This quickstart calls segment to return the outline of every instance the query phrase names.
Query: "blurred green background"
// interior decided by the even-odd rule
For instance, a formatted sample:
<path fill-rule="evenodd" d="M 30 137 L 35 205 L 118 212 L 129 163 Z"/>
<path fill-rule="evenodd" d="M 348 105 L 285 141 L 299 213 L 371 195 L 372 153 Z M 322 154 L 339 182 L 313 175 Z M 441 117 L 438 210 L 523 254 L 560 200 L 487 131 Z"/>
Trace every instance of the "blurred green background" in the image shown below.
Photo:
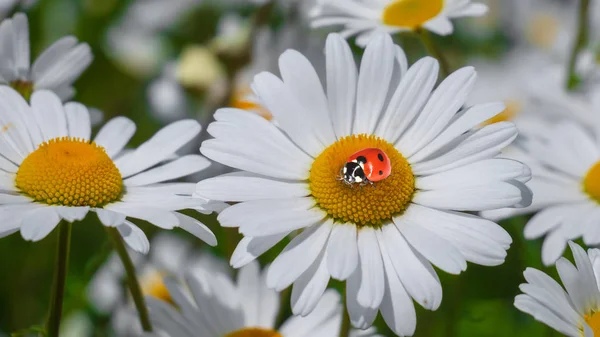
<path fill-rule="evenodd" d="M 160 68 L 141 75 L 133 72 L 113 57 L 107 42 L 107 33 L 124 15 L 131 2 L 116 0 L 41 0 L 25 10 L 29 17 L 32 52 L 32 59 L 53 42 L 64 35 L 74 35 L 92 47 L 95 61 L 76 83 L 77 93 L 75 100 L 104 111 L 104 121 L 118 115 L 128 116 L 138 124 L 137 132 L 130 145 L 135 147 L 159 129 L 165 123 L 150 113 L 147 90 L 152 80 L 159 76 Z M 541 263 L 541 241 L 526 241 L 521 234 L 526 218 L 516 218 L 502 223 L 514 240 L 504 265 L 497 267 L 483 267 L 470 264 L 466 272 L 458 277 L 439 271 L 444 291 L 444 299 L 438 312 L 428 312 L 419 307 L 416 337 L 434 336 L 489 337 L 504 336 L 558 336 L 559 334 L 512 307 L 514 297 L 519 293 L 518 285 L 523 282 L 522 272 L 527 266 L 539 268 L 555 277 L 555 268 L 544 268 Z M 40 242 L 34 243 L 24 241 L 18 233 L 0 240 L 0 334 L 14 332 L 43 324 L 47 313 L 53 274 L 57 235 L 56 231 Z M 65 302 L 65 316 L 72 312 L 83 311 L 89 316 L 94 326 L 93 336 L 110 336 L 110 318 L 95 311 L 86 299 L 86 288 L 91 278 L 110 253 L 111 248 L 102 226 L 93 215 L 85 220 L 74 224 Z M 435 38 L 455 68 L 466 63 L 474 56 L 488 58 L 492 63 L 520 43 L 509 23 L 504 22 L 503 12 L 511 1 L 496 1 L 491 5 L 494 12 L 484 19 L 460 21 L 455 35 Z M 225 12 L 235 12 L 247 18 L 254 14 L 255 6 L 214 1 L 195 6 L 159 35 L 168 42 L 162 51 L 166 57 L 160 63 L 177 58 L 182 49 L 188 44 L 206 44 L 216 34 L 218 21 Z M 216 222 L 216 216 L 197 216 L 214 231 L 220 244 L 211 250 L 215 255 L 224 257 L 230 254 L 238 237 L 233 231 L 221 229 Z M 191 116 L 209 122 L 212 109 L 204 104 L 208 93 L 189 88 L 185 91 L 192 103 Z M 416 37 L 405 35 L 397 37 L 407 51 L 411 62 L 426 53 Z M 287 10 L 276 10 L 268 17 L 268 24 L 275 32 L 290 20 Z M 177 234 L 201 247 L 203 243 L 180 230 L 174 230 Z M 156 227 L 141 223 L 142 228 L 150 238 L 157 232 Z M 263 262 L 268 261 L 282 248 L 282 243 L 261 258 Z M 383 335 L 394 336 L 378 318 L 377 325 Z M 248 61 L 241 58 L 224 65 L 235 68 Z M 312 32 L 317 39 L 324 37 L 325 32 Z M 190 148 L 198 149 L 199 141 Z M 361 52 L 359 48 L 355 48 L 357 55 Z M 571 3 L 573 13 L 576 7 Z"/>

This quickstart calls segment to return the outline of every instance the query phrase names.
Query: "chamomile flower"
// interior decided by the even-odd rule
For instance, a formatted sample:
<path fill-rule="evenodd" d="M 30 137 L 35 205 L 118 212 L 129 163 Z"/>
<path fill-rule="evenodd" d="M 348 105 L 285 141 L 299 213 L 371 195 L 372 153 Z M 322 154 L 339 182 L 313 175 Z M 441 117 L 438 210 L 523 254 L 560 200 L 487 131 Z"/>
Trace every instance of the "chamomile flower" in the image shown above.
<path fill-rule="evenodd" d="M 517 210 L 513 209 L 504 209 L 484 212 L 483 215 L 494 220 L 506 218 L 519 214 L 538 212 L 528 222 L 524 230 L 525 239 L 536 239 L 545 236 L 542 248 L 542 260 L 545 265 L 552 265 L 563 253 L 569 240 L 581 237 L 586 245 L 600 245 L 600 231 L 598 227 L 600 220 L 600 149 L 598 141 L 600 137 L 600 123 L 595 114 L 600 104 L 591 105 L 583 100 L 570 97 L 563 107 L 572 117 L 546 127 L 545 136 L 539 133 L 527 139 L 522 148 L 525 155 L 521 157 L 532 169 L 532 178 L 528 185 L 534 193 L 533 201 L 530 207 Z"/>
<path fill-rule="evenodd" d="M 600 293 L 598 284 L 600 284 L 600 249 L 589 249 L 587 254 L 579 245 L 569 242 L 574 257 L 575 265 L 563 257 L 556 262 L 557 270 L 565 289 L 548 275 L 534 268 L 527 268 L 524 274 L 527 283 L 519 285 L 524 294 L 517 295 L 514 304 L 518 309 L 531 315 L 537 320 L 567 336 L 574 337 L 591 337 L 600 335 Z"/>
<path fill-rule="evenodd" d="M 44 89 L 53 91 L 64 101 L 73 97 L 74 93 L 73 83 L 91 63 L 93 58 L 90 47 L 85 43 L 79 43 L 75 37 L 67 36 L 60 39 L 45 50 L 31 66 L 30 61 L 30 51 L 29 30 L 27 17 L 21 13 L 17 13 L 10 19 L 3 20 L 0 26 L 0 84 L 7 84 L 14 88 L 28 99 L 33 91 Z"/>
<path fill-rule="evenodd" d="M 515 125 L 505 122 L 473 129 L 506 108 L 502 103 L 483 104 L 461 109 L 476 80 L 475 69 L 468 67 L 458 70 L 447 78 L 434 90 L 439 68 L 437 61 L 429 57 L 423 58 L 408 69 L 404 53 L 392 41 L 390 35 L 379 35 L 368 44 L 358 72 L 349 46 L 341 36 L 331 33 L 326 42 L 327 96 L 314 68 L 303 55 L 293 50 L 285 51 L 278 60 L 283 80 L 270 73 L 261 73 L 254 78 L 253 88 L 260 101 L 273 115 L 277 126 L 256 115 L 232 108 L 218 110 L 208 131 L 214 138 L 203 142 L 201 152 L 213 160 L 243 171 L 202 181 L 196 186 L 198 196 L 237 203 L 224 210 L 217 218 L 223 227 L 237 227 L 244 237 L 235 250 L 231 262 L 234 267 L 240 267 L 262 254 L 290 234 L 300 232 L 274 261 L 268 271 L 267 285 L 279 291 L 293 284 L 292 309 L 295 314 L 307 315 L 314 309 L 331 278 L 346 280 L 347 307 L 354 326 L 361 328 L 369 327 L 380 310 L 389 327 L 400 335 L 410 335 L 415 331 L 416 317 L 412 298 L 427 309 L 436 310 L 442 299 L 442 289 L 432 264 L 449 273 L 458 274 L 466 269 L 467 261 L 490 266 L 502 264 L 511 241 L 510 235 L 495 223 L 461 211 L 492 209 L 501 204 L 508 207 L 528 204 L 529 192 L 523 182 L 529 178 L 527 168 L 519 162 L 495 157 L 518 136 Z M 349 160 L 353 154 L 367 149 L 367 157 Z M 391 174 L 383 180 L 380 176 L 389 170 Z"/>
<path fill-rule="evenodd" d="M 146 253 L 149 248 L 148 240 L 142 231 L 127 218 L 142 219 L 164 229 L 171 229 L 178 226 L 214 246 L 217 240 L 207 227 L 192 217 L 175 212 L 184 208 L 207 212 L 208 201 L 191 198 L 195 186 L 191 183 L 163 183 L 200 171 L 209 165 L 209 161 L 198 154 L 172 158 L 176 151 L 198 135 L 201 126 L 194 120 L 184 120 L 168 125 L 135 150 L 124 152 L 124 147 L 135 132 L 135 124 L 127 118 L 117 117 L 105 123 L 92 142 L 89 109 L 78 103 L 62 104 L 58 96 L 51 92 L 43 90 L 33 93 L 30 106 L 14 89 L 4 86 L 0 90 L 0 122 L 2 126 L 0 137 L 0 238 L 18 231 L 26 240 L 37 241 L 46 237 L 62 219 L 71 222 L 82 219 L 90 212 L 94 212 L 105 226 L 116 227 L 130 247 L 136 251 Z"/>
<path fill-rule="evenodd" d="M 420 29 L 425 29 L 440 35 L 450 35 L 453 31 L 453 25 L 451 19 L 463 17 L 483 16 L 489 8 L 482 3 L 474 3 L 470 0 L 430 0 L 426 1 L 418 0 L 318 0 L 310 15 L 313 17 L 312 26 L 316 28 L 331 26 L 344 26 L 340 34 L 345 37 L 357 35 L 357 44 L 364 46 L 375 33 L 395 33 L 403 31 L 414 31 Z"/>
<path fill-rule="evenodd" d="M 171 337 L 248 337 L 330 337 L 339 335 L 342 308 L 339 294 L 333 290 L 326 291 L 313 313 L 305 317 L 291 317 L 279 327 L 274 326 L 279 310 L 279 296 L 275 291 L 268 289 L 265 283 L 266 273 L 259 270 L 258 263 L 254 262 L 240 269 L 236 284 L 227 276 L 210 269 L 198 270 L 186 277 L 188 287 L 184 287 L 171 279 L 166 279 L 165 284 L 173 298 L 171 303 L 148 297 L 149 312 L 155 328 Z M 366 336 L 374 336 L 372 330 L 366 331 L 352 331 L 350 337 Z"/>
<path fill-rule="evenodd" d="M 147 256 L 134 252 L 129 252 L 136 267 L 138 281 L 144 295 L 172 303 L 171 296 L 163 281 L 163 277 L 169 277 L 183 281 L 184 272 L 192 272 L 200 268 L 214 270 L 224 273 L 229 270 L 228 266 L 222 261 L 205 252 L 195 250 L 188 241 L 170 232 L 161 232 L 151 239 L 152 250 Z M 118 336 L 142 336 L 142 329 L 137 312 L 124 287 L 125 272 L 117 255 L 111 256 L 108 260 L 95 274 L 88 288 L 88 297 L 91 303 L 99 313 L 111 315 L 112 328 Z"/>

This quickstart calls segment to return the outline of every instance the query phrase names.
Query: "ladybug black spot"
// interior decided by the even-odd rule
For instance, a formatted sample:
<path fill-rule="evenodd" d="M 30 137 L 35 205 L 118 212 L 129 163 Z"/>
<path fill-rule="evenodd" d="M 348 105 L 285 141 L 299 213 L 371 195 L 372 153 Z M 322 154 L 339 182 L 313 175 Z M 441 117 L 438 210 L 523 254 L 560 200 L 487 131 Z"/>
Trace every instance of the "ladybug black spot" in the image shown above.
<path fill-rule="evenodd" d="M 379 172 L 379 175 L 383 175 L 383 171 L 381 169 Z"/>
<path fill-rule="evenodd" d="M 382 163 L 384 160 L 384 158 L 382 154 L 380 153 L 378 154 L 378 158 Z"/>
<path fill-rule="evenodd" d="M 357 162 L 360 163 L 365 164 L 367 161 L 366 157 L 362 156 L 360 156 L 356 158 Z"/>

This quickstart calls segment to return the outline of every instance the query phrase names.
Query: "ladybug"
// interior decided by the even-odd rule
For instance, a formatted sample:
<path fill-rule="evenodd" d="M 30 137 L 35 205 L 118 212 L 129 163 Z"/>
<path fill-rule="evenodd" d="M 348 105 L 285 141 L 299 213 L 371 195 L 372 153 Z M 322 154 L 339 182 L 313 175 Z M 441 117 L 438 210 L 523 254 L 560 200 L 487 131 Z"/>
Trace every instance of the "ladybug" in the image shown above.
<path fill-rule="evenodd" d="M 348 158 L 347 161 L 340 171 L 340 176 L 339 180 L 343 180 L 347 184 L 351 186 L 356 183 L 363 185 L 383 180 L 391 174 L 391 163 L 389 158 L 383 150 L 376 148 L 366 148 L 355 153 Z"/>

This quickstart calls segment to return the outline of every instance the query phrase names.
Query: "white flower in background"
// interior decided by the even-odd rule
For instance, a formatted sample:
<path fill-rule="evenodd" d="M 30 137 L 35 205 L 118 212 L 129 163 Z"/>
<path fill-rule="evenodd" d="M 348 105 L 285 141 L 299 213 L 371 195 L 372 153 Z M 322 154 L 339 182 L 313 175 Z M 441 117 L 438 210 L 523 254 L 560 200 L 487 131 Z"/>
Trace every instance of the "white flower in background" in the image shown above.
<path fill-rule="evenodd" d="M 184 120 L 166 126 L 135 150 L 124 152 L 124 147 L 135 132 L 136 126 L 132 121 L 124 117 L 113 118 L 102 127 L 92 142 L 89 109 L 78 103 L 62 104 L 58 96 L 48 91 L 33 92 L 30 106 L 14 89 L 4 86 L 0 89 L 0 122 L 2 127 L 0 153 L 0 238 L 20 230 L 25 240 L 38 241 L 46 237 L 62 219 L 70 222 L 81 220 L 90 212 L 95 212 L 104 225 L 117 228 L 128 245 L 136 251 L 146 253 L 149 248 L 148 240 L 143 232 L 126 217 L 142 219 L 164 229 L 180 227 L 213 246 L 217 239 L 206 226 L 193 218 L 175 211 L 185 209 L 207 212 L 211 204 L 204 200 L 192 198 L 194 183 L 163 183 L 201 171 L 210 165 L 209 161 L 198 154 L 172 158 L 176 151 L 198 135 L 201 126 L 194 120 Z"/>
<path fill-rule="evenodd" d="M 346 38 L 357 35 L 356 43 L 364 47 L 374 34 L 383 32 L 392 34 L 403 31 L 414 31 L 420 29 L 425 29 L 440 35 L 450 35 L 453 31 L 453 25 L 450 20 L 455 18 L 481 16 L 487 12 L 488 7 L 480 3 L 473 3 L 469 0 L 430 0 L 426 1 L 418 0 L 318 0 L 312 12 L 312 27 L 317 28 L 331 26 L 344 26 L 340 34 Z"/>
<path fill-rule="evenodd" d="M 77 311 L 72 313 L 65 317 L 61 325 L 60 330 L 60 337 L 79 337 L 92 336 L 94 329 L 93 323 L 90 318 L 85 312 L 81 311 Z M 2 336 L 1 332 L 0 336 Z"/>
<path fill-rule="evenodd" d="M 522 182 L 529 180 L 528 169 L 519 162 L 495 157 L 518 136 L 515 125 L 505 122 L 473 129 L 506 108 L 502 103 L 484 104 L 461 110 L 475 82 L 476 72 L 470 67 L 457 70 L 434 90 L 439 68 L 437 61 L 429 57 L 421 59 L 409 69 L 403 51 L 393 44 L 390 35 L 380 35 L 367 46 L 359 72 L 348 44 L 338 34 L 330 34 L 326 43 L 327 96 L 311 63 L 297 51 L 289 50 L 281 55 L 279 63 L 283 80 L 268 72 L 255 76 L 253 88 L 260 101 L 274 116 L 278 127 L 256 115 L 232 108 L 218 110 L 207 131 L 215 138 L 203 142 L 201 152 L 211 159 L 246 172 L 209 179 L 198 183 L 196 193 L 200 196 L 238 203 L 222 211 L 218 219 L 223 227 L 237 227 L 244 236 L 230 261 L 236 269 L 253 260 L 290 234 L 303 229 L 273 262 L 268 272 L 267 285 L 279 291 L 293 284 L 292 309 L 295 314 L 308 315 L 315 307 L 331 277 L 346 281 L 347 306 L 353 325 L 361 329 L 370 326 L 379 310 L 391 329 L 400 335 L 410 335 L 415 331 L 416 317 L 412 299 L 428 309 L 437 310 L 442 298 L 442 288 L 431 263 L 454 275 L 466 269 L 467 261 L 490 266 L 502 264 L 511 241 L 507 232 L 495 223 L 461 211 L 473 211 L 529 204 L 530 192 Z M 377 167 L 382 159 L 391 166 L 391 175 L 369 186 L 350 186 L 339 179 L 341 171 L 353 153 L 375 147 L 388 156 L 373 156 L 371 163 Z M 373 180 L 380 173 L 373 169 Z"/>
<path fill-rule="evenodd" d="M 563 257 L 556 262 L 556 268 L 566 291 L 556 281 L 546 274 L 534 268 L 527 268 L 524 274 L 527 283 L 519 285 L 524 294 L 516 296 L 514 304 L 518 309 L 533 316 L 537 320 L 542 322 L 550 327 L 567 336 L 574 337 L 592 337 L 600 335 L 600 293 L 599 289 L 600 279 L 600 249 L 589 249 L 587 254 L 579 245 L 569 242 L 574 257 L 575 265 Z"/>
<path fill-rule="evenodd" d="M 150 83 L 147 90 L 147 96 L 151 111 L 154 117 L 163 122 L 172 122 L 184 118 L 188 116 L 189 110 L 187 98 L 184 88 L 178 82 L 176 78 L 175 71 L 176 64 L 173 62 L 169 62 L 164 67 L 161 75 Z"/>
<path fill-rule="evenodd" d="M 187 288 L 168 278 L 164 281 L 172 298 L 171 302 L 159 301 L 152 297 L 147 299 L 151 318 L 155 327 L 165 332 L 171 337 L 248 337 L 330 337 L 339 335 L 342 315 L 342 308 L 339 294 L 332 289 L 324 293 L 312 314 L 305 317 L 291 317 L 279 327 L 274 326 L 279 310 L 279 296 L 275 291 L 268 289 L 265 283 L 267 272 L 260 272 L 258 263 L 254 262 L 239 270 L 236 284 L 227 276 L 208 268 L 186 275 Z M 354 337 L 365 336 L 374 336 L 372 329 L 365 331 L 352 331 L 350 335 Z"/>
<path fill-rule="evenodd" d="M 172 233 L 163 232 L 156 235 L 151 241 L 152 251 L 146 256 L 133 252 L 129 252 L 135 265 L 142 292 L 146 296 L 157 298 L 168 302 L 172 302 L 171 296 L 163 281 L 164 276 L 182 280 L 185 272 L 193 272 L 200 268 L 208 269 L 224 273 L 229 270 L 228 266 L 208 253 L 194 250 L 189 242 Z M 112 328 L 118 336 L 142 336 L 142 330 L 138 314 L 132 302 L 124 288 L 125 273 L 118 257 L 115 253 L 96 273 L 88 288 L 88 297 L 95 309 L 104 314 L 112 314 Z"/>
<path fill-rule="evenodd" d="M 551 265 L 562 255 L 568 241 L 581 237 L 586 245 L 600 244 L 600 172 L 600 120 L 596 114 L 600 106 L 600 90 L 595 93 L 596 103 L 589 103 L 581 98 L 553 95 L 547 97 L 548 103 L 564 109 L 563 115 L 571 117 L 546 126 L 544 132 L 537 131 L 533 135 L 524 130 L 525 141 L 520 144 L 524 155 L 520 157 L 531 168 L 532 178 L 528 185 L 534 193 L 532 204 L 528 207 L 521 209 L 504 209 L 484 212 L 483 215 L 491 219 L 497 220 L 521 214 L 538 212 L 527 224 L 524 230 L 525 239 L 535 239 L 545 236 L 542 248 L 542 260 L 545 265 Z M 540 116 L 540 124 L 545 116 Z"/>
<path fill-rule="evenodd" d="M 91 63 L 93 58 L 90 47 L 85 43 L 79 43 L 75 37 L 67 36 L 60 39 L 45 50 L 31 66 L 30 59 L 30 48 L 28 20 L 24 14 L 20 13 L 14 15 L 12 19 L 4 19 L 0 25 L 0 83 L 10 85 L 27 98 L 36 90 L 46 89 L 54 92 L 64 101 L 73 97 L 74 93 L 73 83 Z"/>

